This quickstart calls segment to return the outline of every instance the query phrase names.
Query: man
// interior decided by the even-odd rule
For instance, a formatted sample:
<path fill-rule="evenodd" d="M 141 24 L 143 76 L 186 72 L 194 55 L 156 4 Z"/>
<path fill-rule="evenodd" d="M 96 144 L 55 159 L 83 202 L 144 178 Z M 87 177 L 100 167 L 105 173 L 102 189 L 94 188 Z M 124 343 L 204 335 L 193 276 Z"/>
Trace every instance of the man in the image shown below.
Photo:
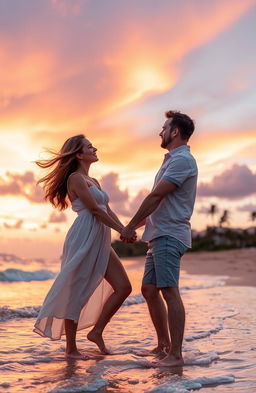
<path fill-rule="evenodd" d="M 194 130 L 194 124 L 190 117 L 177 111 L 168 111 L 166 115 L 166 120 L 159 135 L 162 139 L 161 147 L 168 150 L 161 167 L 156 176 L 153 188 L 150 194 L 145 198 L 137 212 L 130 222 L 122 231 L 121 238 L 126 239 L 132 238 L 134 230 L 145 223 L 145 230 L 141 239 L 149 242 L 142 287 L 142 293 L 147 302 L 151 318 L 155 328 L 158 340 L 158 346 L 152 351 L 157 354 L 167 353 L 162 361 L 156 365 L 175 366 L 183 365 L 182 349 L 185 321 L 185 311 L 178 287 L 181 255 L 191 246 L 191 231 L 189 221 L 193 211 L 196 193 L 197 176 L 198 172 L 196 162 L 190 152 L 190 148 L 187 143 Z"/>

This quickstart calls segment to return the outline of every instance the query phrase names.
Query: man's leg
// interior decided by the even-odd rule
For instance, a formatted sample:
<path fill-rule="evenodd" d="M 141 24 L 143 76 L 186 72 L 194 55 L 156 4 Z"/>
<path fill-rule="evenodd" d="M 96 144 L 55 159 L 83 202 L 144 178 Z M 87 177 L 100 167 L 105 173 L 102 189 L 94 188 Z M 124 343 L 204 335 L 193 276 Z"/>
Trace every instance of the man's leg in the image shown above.
<path fill-rule="evenodd" d="M 151 318 L 156 331 L 158 342 L 157 347 L 153 351 L 154 353 L 169 352 L 170 348 L 170 341 L 168 329 L 168 321 L 166 307 L 159 291 L 154 284 L 148 284 L 142 283 L 142 293 L 146 300 Z"/>
<path fill-rule="evenodd" d="M 185 320 L 185 312 L 183 303 L 179 291 L 180 260 L 182 255 L 186 250 L 186 246 L 173 237 L 167 236 L 156 239 L 156 241 L 153 245 L 153 253 L 155 264 L 157 287 L 161 289 L 162 294 L 167 305 L 169 330 L 171 339 L 171 347 L 169 353 L 165 359 L 162 362 L 169 366 L 177 366 L 183 364 L 182 351 L 182 343 L 184 334 Z"/>
<path fill-rule="evenodd" d="M 163 361 L 163 364 L 170 366 L 181 365 L 183 364 L 182 351 L 182 343 L 184 334 L 185 320 L 185 311 L 184 307 L 179 291 L 178 287 L 171 287 L 169 288 L 162 288 L 161 290 L 164 298 L 167 304 L 168 314 L 168 320 L 171 339 L 171 347 L 169 353 Z"/>

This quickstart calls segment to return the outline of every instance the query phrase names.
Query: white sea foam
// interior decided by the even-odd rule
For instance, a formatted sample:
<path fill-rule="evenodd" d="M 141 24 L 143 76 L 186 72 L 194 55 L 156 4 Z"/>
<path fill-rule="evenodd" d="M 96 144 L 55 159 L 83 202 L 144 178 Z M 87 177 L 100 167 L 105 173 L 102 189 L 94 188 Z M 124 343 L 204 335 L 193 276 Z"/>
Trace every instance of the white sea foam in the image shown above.
<path fill-rule="evenodd" d="M 216 319 L 216 325 L 215 327 L 208 330 L 196 332 L 192 335 L 186 337 L 185 340 L 186 341 L 188 342 L 206 338 L 207 337 L 211 336 L 212 334 L 216 334 L 223 329 L 223 324 L 225 319 L 231 318 L 236 316 L 240 313 L 235 312 L 237 313 L 231 312 L 233 313 Z"/>
<path fill-rule="evenodd" d="M 188 365 L 199 365 L 197 366 L 208 365 L 212 363 L 212 362 L 218 359 L 219 359 L 219 357 L 217 353 L 213 351 L 209 351 L 211 352 L 203 353 L 199 352 L 190 356 L 185 358 L 185 364 Z"/>
<path fill-rule="evenodd" d="M 39 312 L 41 307 L 37 306 L 28 307 L 24 307 L 15 309 L 12 309 L 7 306 L 2 306 L 4 307 L 0 307 L 0 321 L 6 321 L 11 319 L 28 318 L 36 318 Z"/>
<path fill-rule="evenodd" d="M 228 278 L 228 276 L 218 276 L 216 277 L 214 276 L 196 275 L 194 279 L 195 280 L 200 282 L 196 283 L 191 283 L 191 285 L 185 285 L 180 287 L 180 290 L 183 291 L 197 290 L 215 288 L 215 287 L 224 286 L 226 281 Z M 187 280 L 192 279 L 188 276 L 183 276 L 182 279 Z"/>
<path fill-rule="evenodd" d="M 4 306 L 0 307 L 0 321 L 6 321 L 11 319 L 30 318 L 36 318 L 39 312 L 41 307 L 39 306 L 32 306 L 13 309 L 12 309 L 8 306 Z M 123 306 L 129 306 L 144 303 L 145 301 L 142 295 L 138 294 L 137 295 L 131 296 L 128 297 L 123 304 Z"/>
<path fill-rule="evenodd" d="M 204 386 L 215 386 L 227 383 L 232 383 L 235 379 L 233 375 L 223 375 L 225 376 L 207 377 L 200 377 L 193 379 L 170 383 L 165 383 L 147 391 L 147 393 L 187 393 L 192 390 L 196 389 L 200 389 Z"/>
<path fill-rule="evenodd" d="M 72 386 L 56 388 L 52 390 L 48 391 L 48 393 L 70 393 L 89 392 L 95 392 L 101 388 L 102 388 L 108 385 L 108 381 L 106 379 L 102 378 L 96 378 L 98 379 L 86 385 L 77 386 L 77 387 Z"/>
<path fill-rule="evenodd" d="M 23 282 L 38 281 L 42 281 L 54 278 L 57 275 L 54 272 L 47 270 L 44 269 L 31 272 L 18 269 L 7 269 L 5 270 L 0 272 L 0 282 Z"/>
<path fill-rule="evenodd" d="M 137 295 L 132 295 L 127 298 L 123 303 L 123 306 L 128 306 L 132 305 L 137 304 L 145 303 L 145 301 L 144 297 L 140 294 L 135 294 Z"/>

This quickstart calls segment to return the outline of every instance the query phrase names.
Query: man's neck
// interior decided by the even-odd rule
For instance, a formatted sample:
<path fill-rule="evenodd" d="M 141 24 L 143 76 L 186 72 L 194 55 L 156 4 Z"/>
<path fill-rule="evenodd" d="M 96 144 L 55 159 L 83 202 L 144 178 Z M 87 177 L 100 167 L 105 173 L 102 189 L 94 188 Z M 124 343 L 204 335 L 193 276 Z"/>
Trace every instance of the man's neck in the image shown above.
<path fill-rule="evenodd" d="M 175 149 L 181 146 L 185 146 L 187 145 L 187 141 L 181 142 L 174 141 L 165 148 L 170 152 Z"/>

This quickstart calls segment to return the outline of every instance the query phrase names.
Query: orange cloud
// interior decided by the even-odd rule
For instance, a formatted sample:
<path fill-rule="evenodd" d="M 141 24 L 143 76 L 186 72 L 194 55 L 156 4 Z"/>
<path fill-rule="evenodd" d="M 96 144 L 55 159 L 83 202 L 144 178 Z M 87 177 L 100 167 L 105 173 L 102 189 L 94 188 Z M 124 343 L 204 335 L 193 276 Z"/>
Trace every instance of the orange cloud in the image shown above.
<path fill-rule="evenodd" d="M 4 110 L 2 114 L 2 124 L 30 125 L 39 129 L 55 127 L 59 129 L 80 128 L 92 123 L 97 118 L 106 116 L 120 108 L 142 99 L 147 95 L 167 91 L 175 85 L 181 76 L 181 59 L 192 50 L 205 44 L 226 29 L 253 5 L 253 0 L 233 1 L 231 5 L 218 0 L 203 7 L 199 4 L 174 5 L 168 4 L 148 14 L 147 18 L 129 17 L 133 10 L 132 6 L 127 8 L 119 19 L 112 15 L 106 15 L 103 26 L 98 29 L 89 24 L 81 1 L 69 2 L 65 0 L 52 0 L 52 5 L 64 15 L 73 14 L 84 11 L 82 25 L 80 20 L 72 19 L 69 34 L 66 33 L 66 25 L 58 25 L 59 33 L 51 20 L 48 31 L 43 35 L 39 33 L 40 41 L 36 38 L 30 38 L 27 43 L 21 39 L 21 50 L 16 51 L 14 39 L 2 39 L 2 49 L 0 58 L 3 65 L 0 80 L 4 93 L 0 100 L 0 104 Z M 95 41 L 94 47 L 86 36 L 88 30 Z M 79 36 L 76 29 L 72 30 L 72 23 L 80 25 Z M 114 26 L 117 39 L 113 40 L 113 34 L 109 28 Z M 180 30 L 180 18 L 186 32 Z M 64 33 L 63 42 L 59 39 L 61 31 Z M 85 42 L 79 37 L 85 33 Z M 35 30 L 43 27 L 34 25 Z M 74 41 L 77 45 L 74 51 Z"/>
<path fill-rule="evenodd" d="M 227 131 L 216 130 L 214 131 L 211 130 L 206 134 L 195 133 L 191 139 L 191 143 L 195 155 L 199 160 L 205 164 L 211 165 L 215 162 L 225 159 L 229 156 L 232 156 L 240 150 L 244 148 L 249 147 L 256 144 L 256 130 L 242 130 L 235 132 L 231 130 Z"/>
<path fill-rule="evenodd" d="M 15 173 L 7 172 L 5 177 L 0 178 L 0 195 L 4 196 L 11 195 L 21 196 L 27 199 L 32 202 L 39 203 L 44 203 L 43 195 L 43 191 L 41 187 L 37 186 L 33 172 L 29 171 L 24 172 L 26 173 Z"/>
<path fill-rule="evenodd" d="M 22 219 L 18 219 L 17 221 L 16 219 L 16 222 L 12 224 L 5 222 L 3 224 L 4 228 L 9 229 L 18 229 L 22 228 L 22 226 L 24 222 Z"/>

